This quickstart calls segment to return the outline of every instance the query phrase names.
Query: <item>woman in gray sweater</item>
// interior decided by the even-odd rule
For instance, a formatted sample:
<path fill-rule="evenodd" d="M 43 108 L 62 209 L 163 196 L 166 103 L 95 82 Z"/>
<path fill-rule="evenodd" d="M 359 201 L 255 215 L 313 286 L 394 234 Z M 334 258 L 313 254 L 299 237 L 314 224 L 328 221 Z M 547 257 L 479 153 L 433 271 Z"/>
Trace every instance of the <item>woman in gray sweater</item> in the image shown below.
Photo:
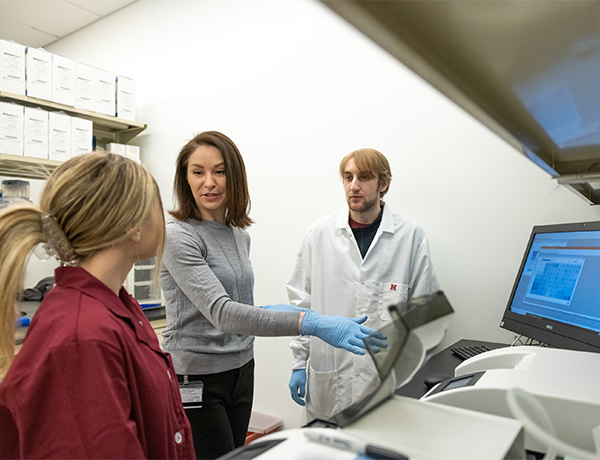
<path fill-rule="evenodd" d="M 336 347 L 364 355 L 364 340 L 373 330 L 361 325 L 366 319 L 323 316 L 311 311 L 283 304 L 259 308 L 253 306 L 254 276 L 249 257 L 250 238 L 245 228 L 253 223 L 248 214 L 250 204 L 244 162 L 237 147 L 226 135 L 213 131 L 200 133 L 185 145 L 178 155 L 174 186 L 177 204 L 166 224 L 167 234 L 160 279 L 166 302 L 167 327 L 163 333 L 163 349 L 170 353 L 181 385 L 184 402 L 191 406 L 186 411 L 191 423 L 197 457 L 203 459 L 216 458 L 244 444 L 252 408 L 254 373 L 253 346 L 254 336 L 282 336 L 313 335 Z"/>

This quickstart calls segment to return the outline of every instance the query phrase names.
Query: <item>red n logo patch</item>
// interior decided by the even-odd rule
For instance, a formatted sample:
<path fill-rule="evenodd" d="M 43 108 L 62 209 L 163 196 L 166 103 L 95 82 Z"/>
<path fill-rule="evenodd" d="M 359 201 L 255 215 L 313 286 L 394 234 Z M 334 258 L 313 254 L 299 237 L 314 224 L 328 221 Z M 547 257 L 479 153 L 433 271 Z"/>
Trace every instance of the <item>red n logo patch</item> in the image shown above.
<path fill-rule="evenodd" d="M 391 290 L 392 290 L 396 291 L 397 285 L 395 284 L 391 284 L 390 289 Z"/>

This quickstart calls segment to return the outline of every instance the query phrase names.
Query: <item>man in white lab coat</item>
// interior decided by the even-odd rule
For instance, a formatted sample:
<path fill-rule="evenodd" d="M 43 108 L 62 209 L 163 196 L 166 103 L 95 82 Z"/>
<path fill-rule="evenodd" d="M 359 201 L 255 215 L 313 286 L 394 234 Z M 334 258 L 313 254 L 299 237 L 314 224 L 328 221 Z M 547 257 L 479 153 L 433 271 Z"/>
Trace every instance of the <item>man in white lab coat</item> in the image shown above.
<path fill-rule="evenodd" d="M 414 297 L 435 292 L 439 287 L 431 262 L 427 237 L 420 225 L 402 216 L 393 214 L 389 206 L 381 200 L 389 188 L 392 176 L 388 161 L 381 153 L 373 149 L 361 149 L 348 154 L 339 164 L 348 206 L 341 211 L 321 218 L 310 227 L 300 249 L 287 285 L 290 303 L 324 314 L 352 317 L 368 315 L 367 325 L 377 330 L 391 321 L 387 307 Z M 359 356 L 334 348 L 317 338 L 300 336 L 290 343 L 294 358 L 290 387 L 292 398 L 300 405 L 306 405 L 307 421 L 317 418 L 326 420 L 357 401 L 376 386 L 378 381 L 376 369 L 369 355 Z"/>

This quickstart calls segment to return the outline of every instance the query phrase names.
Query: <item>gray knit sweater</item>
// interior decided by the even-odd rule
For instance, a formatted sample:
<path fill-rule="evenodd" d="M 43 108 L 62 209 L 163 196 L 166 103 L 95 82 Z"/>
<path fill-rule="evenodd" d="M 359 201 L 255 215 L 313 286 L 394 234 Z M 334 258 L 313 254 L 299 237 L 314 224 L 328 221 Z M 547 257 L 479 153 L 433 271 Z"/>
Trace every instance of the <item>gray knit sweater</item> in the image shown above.
<path fill-rule="evenodd" d="M 211 221 L 190 219 L 182 221 L 170 217 L 166 225 L 166 242 L 160 279 L 166 302 L 167 327 L 163 333 L 163 348 L 172 355 L 173 363 L 178 374 L 212 374 L 241 367 L 253 358 L 253 335 L 264 336 L 298 336 L 299 312 L 275 312 L 253 307 L 253 294 L 254 276 L 249 257 L 250 237 L 246 231 Z"/>

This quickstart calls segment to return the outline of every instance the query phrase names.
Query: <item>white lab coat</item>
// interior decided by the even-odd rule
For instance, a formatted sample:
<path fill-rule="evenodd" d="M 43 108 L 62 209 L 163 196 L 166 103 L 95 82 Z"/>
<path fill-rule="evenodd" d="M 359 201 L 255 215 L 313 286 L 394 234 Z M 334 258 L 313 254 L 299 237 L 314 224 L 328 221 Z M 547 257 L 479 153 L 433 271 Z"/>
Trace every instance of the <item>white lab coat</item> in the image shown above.
<path fill-rule="evenodd" d="M 348 221 L 349 209 L 323 217 L 311 226 L 303 242 L 287 285 L 290 304 L 311 309 L 322 314 L 352 317 L 368 315 L 367 326 L 377 329 L 392 321 L 386 307 L 418 296 L 434 292 L 440 289 L 431 263 L 427 237 L 421 227 L 409 219 L 393 213 L 386 203 L 379 228 L 363 260 Z M 309 421 L 315 418 L 327 419 L 359 400 L 378 384 L 377 371 L 369 355 L 359 356 L 331 346 L 316 337 L 300 336 L 291 342 L 294 360 L 292 369 L 307 369 L 307 417 Z"/>

